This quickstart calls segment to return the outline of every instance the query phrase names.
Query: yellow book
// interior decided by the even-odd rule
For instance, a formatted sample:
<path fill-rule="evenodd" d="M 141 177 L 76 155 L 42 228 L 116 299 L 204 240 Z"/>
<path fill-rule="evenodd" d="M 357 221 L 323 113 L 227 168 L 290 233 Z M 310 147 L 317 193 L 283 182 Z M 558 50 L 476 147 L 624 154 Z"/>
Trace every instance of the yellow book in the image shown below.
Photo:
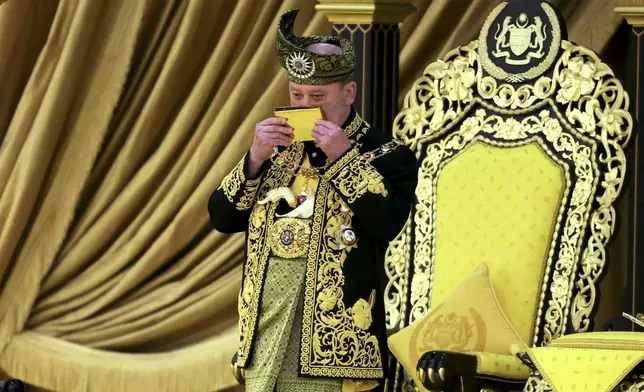
<path fill-rule="evenodd" d="M 294 137 L 293 142 L 308 141 L 314 140 L 311 134 L 312 130 L 315 125 L 315 121 L 323 119 L 322 109 L 319 107 L 279 107 L 275 109 L 275 116 L 281 118 L 286 118 L 288 124 L 294 131 Z"/>

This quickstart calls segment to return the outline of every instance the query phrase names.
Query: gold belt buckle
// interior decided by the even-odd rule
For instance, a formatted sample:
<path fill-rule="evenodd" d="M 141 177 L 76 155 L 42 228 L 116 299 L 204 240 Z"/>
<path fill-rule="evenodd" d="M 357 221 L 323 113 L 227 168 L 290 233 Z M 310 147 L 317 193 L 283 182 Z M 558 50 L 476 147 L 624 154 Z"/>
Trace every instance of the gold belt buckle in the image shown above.
<path fill-rule="evenodd" d="M 296 258 L 305 256 L 308 249 L 310 234 L 311 231 L 308 219 L 293 218 L 288 217 L 278 219 L 273 225 L 269 238 L 269 245 L 271 250 L 276 256 L 286 258 Z"/>

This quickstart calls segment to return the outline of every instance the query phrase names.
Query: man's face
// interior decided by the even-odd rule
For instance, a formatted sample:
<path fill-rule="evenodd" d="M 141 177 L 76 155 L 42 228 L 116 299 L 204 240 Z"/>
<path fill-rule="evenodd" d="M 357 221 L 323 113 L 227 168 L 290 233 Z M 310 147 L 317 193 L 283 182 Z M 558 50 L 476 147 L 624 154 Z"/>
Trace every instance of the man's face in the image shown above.
<path fill-rule="evenodd" d="M 326 120 L 333 122 L 341 126 L 348 113 L 355 99 L 355 83 L 351 82 L 347 84 L 335 83 L 328 85 L 300 85 L 290 82 L 289 85 L 290 105 L 297 107 L 322 107 L 323 112 Z"/>

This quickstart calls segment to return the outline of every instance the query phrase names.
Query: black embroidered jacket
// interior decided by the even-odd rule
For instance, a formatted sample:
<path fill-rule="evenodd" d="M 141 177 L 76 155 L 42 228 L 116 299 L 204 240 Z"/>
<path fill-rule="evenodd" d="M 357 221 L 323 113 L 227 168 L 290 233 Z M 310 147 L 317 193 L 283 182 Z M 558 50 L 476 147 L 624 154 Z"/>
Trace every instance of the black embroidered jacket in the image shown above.
<path fill-rule="evenodd" d="M 321 173 L 315 197 L 314 211 L 307 230 L 305 246 L 300 255 L 307 260 L 300 354 L 300 375 L 354 379 L 378 379 L 383 377 L 386 350 L 385 317 L 383 295 L 385 283 L 384 258 L 388 243 L 396 237 L 409 215 L 417 180 L 417 162 L 412 152 L 383 132 L 373 129 L 353 111 L 343 127 L 354 146 Z M 239 342 L 236 364 L 242 368 L 249 366 L 258 320 L 258 310 L 268 258 L 276 251 L 275 244 L 280 237 L 276 230 L 276 213 L 283 214 L 291 209 L 285 201 L 257 204 L 270 190 L 290 186 L 306 153 L 313 167 L 324 167 L 326 155 L 310 141 L 281 148 L 263 165 L 257 178 L 246 178 L 247 157 L 240 161 L 210 198 L 208 208 L 213 225 L 218 231 L 227 233 L 246 232 L 246 256 L 238 305 L 239 318 Z"/>

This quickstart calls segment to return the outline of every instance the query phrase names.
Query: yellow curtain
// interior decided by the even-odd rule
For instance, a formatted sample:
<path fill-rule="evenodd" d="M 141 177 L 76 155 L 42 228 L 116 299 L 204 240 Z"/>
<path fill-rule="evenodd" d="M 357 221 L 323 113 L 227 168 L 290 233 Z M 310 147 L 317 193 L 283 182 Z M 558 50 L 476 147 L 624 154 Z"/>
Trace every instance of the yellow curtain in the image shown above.
<path fill-rule="evenodd" d="M 331 34 L 331 27 L 324 16 L 314 12 L 315 0 L 9 0 L 0 6 L 0 350 L 0 367 L 10 375 L 51 390 L 68 391 L 134 390 L 139 391 L 214 391 L 235 385 L 228 365 L 236 345 L 236 299 L 241 273 L 243 235 L 226 236 L 210 229 L 206 208 L 208 196 L 250 146 L 255 123 L 270 115 L 272 108 L 286 101 L 286 76 L 276 60 L 274 36 L 278 16 L 288 8 L 301 8 L 295 31 L 304 34 Z M 427 64 L 455 46 L 471 41 L 496 0 L 417 0 L 418 12 L 407 19 L 401 30 L 401 97 Z M 596 35 L 594 49 L 602 49 L 620 20 Z"/>

